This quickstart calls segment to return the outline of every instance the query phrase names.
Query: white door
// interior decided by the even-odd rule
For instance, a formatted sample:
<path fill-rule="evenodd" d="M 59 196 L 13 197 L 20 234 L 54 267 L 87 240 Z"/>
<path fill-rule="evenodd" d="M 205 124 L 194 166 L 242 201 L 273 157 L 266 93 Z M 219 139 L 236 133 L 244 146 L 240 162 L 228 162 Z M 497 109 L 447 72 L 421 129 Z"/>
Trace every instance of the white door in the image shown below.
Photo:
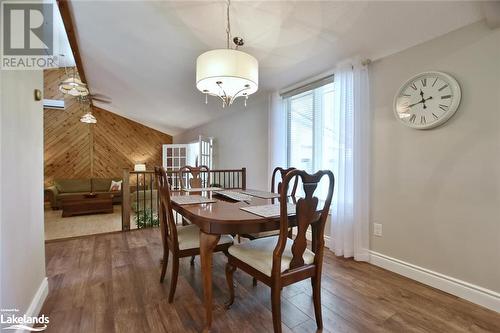
<path fill-rule="evenodd" d="M 170 184 L 172 188 L 176 189 L 180 187 L 180 185 L 177 173 L 172 173 L 178 171 L 182 166 L 189 165 L 190 161 L 188 161 L 190 155 L 189 152 L 190 144 L 163 144 L 162 160 L 163 166 L 168 174 L 168 179 Z"/>
<path fill-rule="evenodd" d="M 204 137 L 200 135 L 199 138 L 199 165 L 203 165 L 208 166 L 211 170 L 213 167 L 213 138 L 211 137 Z"/>

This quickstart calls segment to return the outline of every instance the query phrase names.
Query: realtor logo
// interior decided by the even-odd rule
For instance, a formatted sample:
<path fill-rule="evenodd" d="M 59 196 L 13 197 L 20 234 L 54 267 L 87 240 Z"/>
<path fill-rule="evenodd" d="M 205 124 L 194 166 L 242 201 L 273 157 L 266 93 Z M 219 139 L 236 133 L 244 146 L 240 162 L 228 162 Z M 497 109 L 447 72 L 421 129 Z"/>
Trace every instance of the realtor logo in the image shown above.
<path fill-rule="evenodd" d="M 2 27 L 2 54 L 1 69 L 39 69 L 55 67 L 57 59 L 54 55 L 54 15 L 52 3 L 35 2 L 3 1 L 1 10 Z"/>
<path fill-rule="evenodd" d="M 0 309 L 0 325 L 2 328 L 2 330 L 20 332 L 20 331 L 39 332 L 46 330 L 50 321 L 48 316 L 43 315 L 37 316 L 29 316 L 25 314 L 21 315 L 19 309 Z"/>

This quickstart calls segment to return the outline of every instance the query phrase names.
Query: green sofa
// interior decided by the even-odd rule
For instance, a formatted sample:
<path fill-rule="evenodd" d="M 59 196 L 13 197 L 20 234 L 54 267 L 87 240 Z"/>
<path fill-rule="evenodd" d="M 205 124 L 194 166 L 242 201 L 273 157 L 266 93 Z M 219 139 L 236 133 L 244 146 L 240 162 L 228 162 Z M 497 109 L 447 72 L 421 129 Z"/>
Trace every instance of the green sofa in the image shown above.
<path fill-rule="evenodd" d="M 54 180 L 53 185 L 45 189 L 46 194 L 49 199 L 52 210 L 61 209 L 61 200 L 68 197 L 85 194 L 94 193 L 108 193 L 113 194 L 113 203 L 118 204 L 122 202 L 122 191 L 109 191 L 112 180 L 116 181 L 120 181 L 120 178 L 92 178 L 90 179 L 58 179 Z"/>

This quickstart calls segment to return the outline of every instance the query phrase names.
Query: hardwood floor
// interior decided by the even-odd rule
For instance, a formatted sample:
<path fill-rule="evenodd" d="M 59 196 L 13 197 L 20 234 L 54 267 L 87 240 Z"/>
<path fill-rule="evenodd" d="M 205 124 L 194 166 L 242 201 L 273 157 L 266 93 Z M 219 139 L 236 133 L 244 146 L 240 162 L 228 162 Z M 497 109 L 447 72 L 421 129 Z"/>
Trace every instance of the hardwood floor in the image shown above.
<path fill-rule="evenodd" d="M 161 240 L 157 229 L 98 235 L 46 244 L 46 262 L 50 293 L 41 312 L 51 318 L 46 332 L 201 332 L 203 325 L 204 314 L 203 310 L 199 256 L 194 267 L 189 266 L 189 258 L 182 259 L 174 304 L 167 303 L 170 274 L 170 266 L 164 284 L 159 283 L 160 272 Z M 324 332 L 500 332 L 500 314 L 494 312 L 374 266 L 336 257 L 329 252 L 325 257 L 322 285 Z M 236 299 L 230 310 L 225 310 L 224 305 L 228 295 L 224 271 L 226 260 L 224 254 L 216 254 L 214 260 L 214 332 L 272 332 L 270 289 L 261 284 L 253 288 L 251 277 L 239 271 L 235 271 Z M 304 282 L 284 288 L 282 295 L 282 319 L 284 332 L 316 332 L 310 282 Z"/>

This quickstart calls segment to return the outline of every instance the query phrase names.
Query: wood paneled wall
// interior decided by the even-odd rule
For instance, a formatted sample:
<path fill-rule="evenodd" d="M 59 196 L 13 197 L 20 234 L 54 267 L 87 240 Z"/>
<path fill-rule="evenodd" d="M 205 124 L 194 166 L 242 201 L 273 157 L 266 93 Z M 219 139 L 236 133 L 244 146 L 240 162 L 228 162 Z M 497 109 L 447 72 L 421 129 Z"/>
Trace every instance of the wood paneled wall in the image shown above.
<path fill-rule="evenodd" d="M 97 107 L 93 106 L 93 112 L 97 120 L 97 124 L 91 125 L 82 123 L 78 120 L 83 114 L 76 99 L 65 97 L 66 109 L 62 110 L 44 109 L 45 185 L 50 185 L 54 179 L 67 178 L 114 177 L 121 177 L 124 168 L 133 168 L 134 163 L 146 163 L 148 169 L 161 164 L 161 156 L 162 144 L 172 143 L 171 136 Z M 63 94 L 58 91 L 58 83 L 65 78 L 64 69 L 44 70 L 44 98 L 53 99 L 63 99 Z"/>

